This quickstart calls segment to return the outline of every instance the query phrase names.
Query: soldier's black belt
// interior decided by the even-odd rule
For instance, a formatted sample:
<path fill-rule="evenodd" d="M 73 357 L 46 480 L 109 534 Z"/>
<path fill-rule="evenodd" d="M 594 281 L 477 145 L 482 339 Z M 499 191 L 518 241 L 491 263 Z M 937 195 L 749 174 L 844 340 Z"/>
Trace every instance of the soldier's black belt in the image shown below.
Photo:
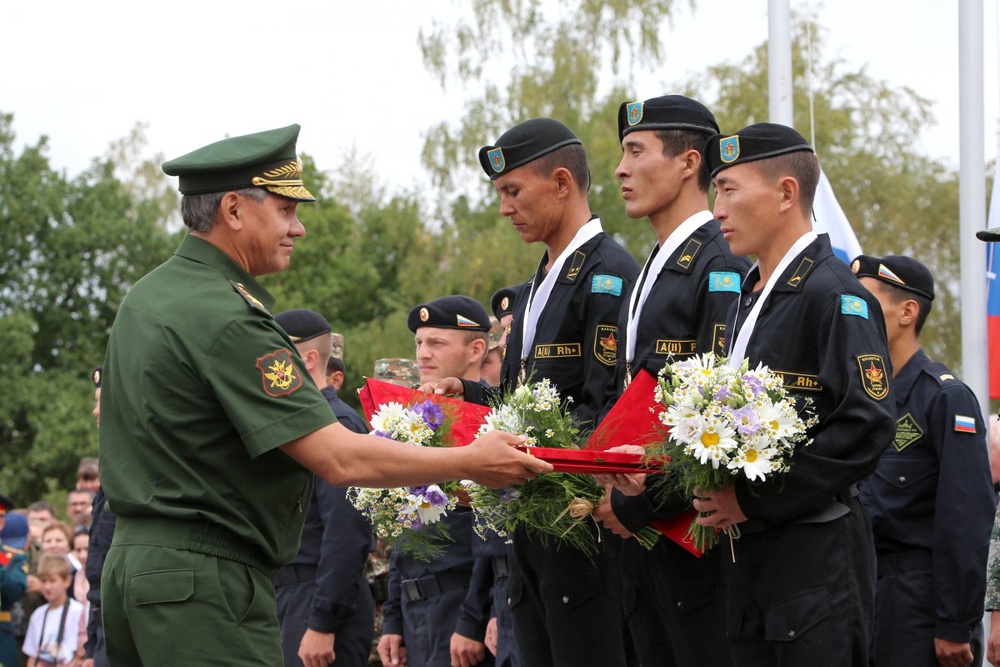
<path fill-rule="evenodd" d="M 446 572 L 414 579 L 405 579 L 401 581 L 402 595 L 410 602 L 420 601 L 433 598 L 451 590 L 468 586 L 472 574 L 467 570 L 459 572 Z"/>
<path fill-rule="evenodd" d="M 502 555 L 500 556 L 493 556 L 491 560 L 494 577 L 494 579 L 499 579 L 510 575 L 510 570 L 507 556 Z"/>
<path fill-rule="evenodd" d="M 877 562 L 878 566 L 877 577 L 896 575 L 906 572 L 932 569 L 933 561 L 931 551 L 926 549 L 916 549 L 907 551 L 894 553 L 881 553 L 877 555 Z"/>
<path fill-rule="evenodd" d="M 310 564 L 293 564 L 284 567 L 274 578 L 273 582 L 275 586 L 281 586 L 294 585 L 299 583 L 315 581 L 317 572 L 317 566 Z"/>

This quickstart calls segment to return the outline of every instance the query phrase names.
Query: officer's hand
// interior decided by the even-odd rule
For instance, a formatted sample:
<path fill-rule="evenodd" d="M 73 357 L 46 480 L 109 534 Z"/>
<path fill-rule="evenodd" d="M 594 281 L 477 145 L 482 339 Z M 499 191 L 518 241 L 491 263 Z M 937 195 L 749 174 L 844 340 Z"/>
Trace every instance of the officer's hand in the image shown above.
<path fill-rule="evenodd" d="M 498 652 L 498 636 L 497 617 L 491 617 L 488 622 L 486 629 L 484 641 L 486 646 L 495 657 Z"/>
<path fill-rule="evenodd" d="M 406 664 L 406 649 L 403 643 L 403 636 L 398 634 L 383 634 L 380 639 L 378 645 L 378 653 L 384 667 L 389 667 Z"/>
<path fill-rule="evenodd" d="M 436 380 L 420 385 L 419 390 L 428 393 L 458 398 L 464 397 L 464 386 L 460 379 L 455 377 L 448 377 Z"/>
<path fill-rule="evenodd" d="M 94 667 L 94 662 L 93 658 L 85 658 L 81 664 L 81 667 Z"/>
<path fill-rule="evenodd" d="M 694 489 L 695 499 L 693 503 L 694 509 L 702 513 L 697 519 L 698 525 L 714 527 L 718 530 L 723 530 L 747 520 L 737 500 L 734 486 L 730 484 L 722 489 L 713 491 L 698 488 Z"/>
<path fill-rule="evenodd" d="M 935 638 L 934 642 L 936 657 L 939 664 L 943 667 L 968 667 L 972 662 L 974 657 L 969 643 L 961 643 Z M 991 628 L 991 641 L 993 636 Z"/>
<path fill-rule="evenodd" d="M 335 636 L 331 633 L 324 633 L 307 629 L 301 640 L 298 655 L 305 667 L 326 667 L 335 661 L 335 654 L 334 650 Z"/>
<path fill-rule="evenodd" d="M 27 585 L 26 592 L 41 592 L 41 587 L 40 580 L 36 575 L 28 574 L 27 577 Z"/>
<path fill-rule="evenodd" d="M 614 512 L 610 502 L 611 484 L 605 486 L 605 492 L 593 513 L 594 517 L 615 534 L 626 539 L 632 537 L 634 534 L 623 525 Z"/>
<path fill-rule="evenodd" d="M 471 667 L 480 663 L 485 657 L 485 644 L 463 636 L 457 633 L 453 633 L 451 637 L 450 644 L 451 663 L 452 667 Z"/>
<path fill-rule="evenodd" d="M 522 436 L 516 436 L 498 431 L 492 431 L 480 437 L 467 447 L 460 448 L 458 453 L 469 458 L 470 473 L 468 477 L 479 484 L 492 488 L 505 488 L 534 478 L 537 474 L 551 472 L 554 467 L 550 464 L 514 448 L 527 440 Z"/>
<path fill-rule="evenodd" d="M 645 490 L 646 473 L 605 473 L 593 475 L 598 484 L 602 486 L 611 485 L 618 489 L 627 496 L 633 496 L 637 495 Z M 621 445 L 610 448 L 605 451 L 636 454 L 641 455 L 645 454 L 645 449 L 637 445 Z"/>
<path fill-rule="evenodd" d="M 987 644 L 987 660 L 995 667 L 1000 667 L 1000 610 L 995 611 L 991 611 L 991 629 Z"/>

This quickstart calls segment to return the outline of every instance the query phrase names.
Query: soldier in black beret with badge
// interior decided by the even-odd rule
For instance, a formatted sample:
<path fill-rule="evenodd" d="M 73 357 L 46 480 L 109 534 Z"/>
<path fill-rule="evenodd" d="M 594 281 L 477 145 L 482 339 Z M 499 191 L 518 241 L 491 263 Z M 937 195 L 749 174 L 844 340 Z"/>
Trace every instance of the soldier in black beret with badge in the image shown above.
<path fill-rule="evenodd" d="M 593 425 L 603 405 L 605 386 L 613 376 L 618 357 L 618 312 L 639 271 L 633 257 L 604 231 L 599 218 L 591 213 L 587 196 L 590 180 L 587 158 L 581 141 L 567 126 L 551 118 L 532 118 L 504 132 L 495 143 L 479 149 L 479 162 L 500 196 L 500 214 L 508 218 L 525 243 L 543 242 L 547 248 L 530 283 L 517 292 L 501 376 L 501 387 L 511 390 L 527 380 L 551 379 L 563 398 L 571 398 L 574 413 L 585 426 Z M 603 548 L 596 560 L 562 545 L 558 549 L 520 530 L 513 537 L 514 556 L 509 598 L 522 665 L 553 667 L 585 665 L 625 667 L 623 625 L 616 548 Z M 444 393 L 463 394 L 467 400 L 485 403 L 487 394 L 481 384 L 442 382 L 429 387 Z"/>
<path fill-rule="evenodd" d="M 619 356 L 613 381 L 608 386 L 604 414 L 612 408 L 637 372 L 644 369 L 655 377 L 665 364 L 708 352 L 726 356 L 726 314 L 737 297 L 750 262 L 733 255 L 708 207 L 709 173 L 704 167 L 701 150 L 708 138 L 719 131 L 714 115 L 701 103 L 680 95 L 667 95 L 640 102 L 624 102 L 618 112 L 618 135 L 624 154 L 616 171 L 629 218 L 648 218 L 657 240 L 635 286 L 623 302 L 619 320 Z M 678 665 L 726 666 L 731 664 L 718 601 L 716 552 L 697 558 L 670 540 L 661 540 L 649 551 L 632 538 L 622 544 L 622 572 L 626 603 L 626 618 L 642 667 Z M 648 485 L 643 492 L 615 490 L 599 504 L 595 516 L 617 534 L 628 539 L 658 517 L 670 519 L 690 509 L 690 500 L 678 494 L 665 494 Z"/>
<path fill-rule="evenodd" d="M 746 358 L 782 374 L 786 388 L 796 397 L 811 398 L 818 422 L 808 430 L 809 444 L 799 446 L 790 459 L 790 470 L 750 487 L 743 479 L 718 491 L 696 490 L 695 509 L 705 513 L 698 523 L 722 529 L 733 528 L 732 556 L 719 558 L 725 599 L 726 629 L 735 665 L 763 665 L 861 667 L 869 664 L 875 572 L 871 528 L 857 494 L 857 483 L 872 473 L 897 430 L 884 321 L 878 301 L 860 284 L 847 265 L 834 256 L 828 237 L 812 232 L 811 210 L 820 171 L 817 158 L 803 136 L 786 126 L 760 122 L 731 135 L 716 135 L 705 145 L 706 158 L 717 193 L 714 214 L 735 255 L 758 257 L 743 283 L 728 322 L 729 351 L 734 364 Z"/>
<path fill-rule="evenodd" d="M 226 664 L 271 667 L 282 662 L 272 577 L 295 556 L 311 494 L 313 472 L 333 485 L 397 486 L 469 478 L 497 486 L 511 485 L 552 467 L 509 446 L 524 440 L 504 433 L 484 437 L 463 448 L 420 448 L 352 432 L 339 423 L 288 337 L 270 313 L 275 300 L 256 279 L 285 269 L 304 230 L 296 215 L 297 204 L 315 200 L 303 183 L 302 164 L 295 151 L 299 125 L 292 126 L 221 140 L 163 164 L 166 174 L 179 176 L 182 216 L 188 231 L 175 254 L 133 286 L 119 308 L 103 366 L 100 437 L 102 486 L 118 520 L 102 576 L 102 609 L 109 662 L 118 665 Z"/>
<path fill-rule="evenodd" d="M 925 666 L 981 664 L 983 656 L 983 602 L 987 586 L 983 575 L 996 505 L 986 440 L 988 434 L 975 394 L 944 365 L 930 360 L 921 347 L 919 337 L 934 300 L 934 280 L 929 270 L 917 260 L 903 256 L 874 257 L 861 255 L 852 262 L 852 271 L 878 300 L 885 318 L 893 370 L 893 388 L 897 416 L 895 437 L 883 455 L 874 474 L 861 484 L 861 498 L 871 520 L 878 562 L 873 665 Z"/>

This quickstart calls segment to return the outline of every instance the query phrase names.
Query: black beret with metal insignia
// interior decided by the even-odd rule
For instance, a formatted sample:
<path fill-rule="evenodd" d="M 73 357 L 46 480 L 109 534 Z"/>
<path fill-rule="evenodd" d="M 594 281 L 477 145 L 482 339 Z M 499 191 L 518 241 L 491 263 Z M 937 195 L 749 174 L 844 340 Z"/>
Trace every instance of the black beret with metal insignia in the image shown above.
<path fill-rule="evenodd" d="M 980 240 L 988 242 L 995 242 L 1000 241 L 1000 226 L 976 232 L 976 237 Z"/>
<path fill-rule="evenodd" d="M 97 366 L 92 372 L 91 377 L 93 385 L 95 388 L 100 388 L 102 384 L 103 374 L 103 366 Z"/>
<path fill-rule="evenodd" d="M 491 298 L 491 308 L 495 317 L 500 320 L 505 316 L 513 313 L 515 299 L 519 285 L 501 288 L 494 293 Z"/>
<path fill-rule="evenodd" d="M 331 326 L 327 320 L 317 312 L 307 309 L 294 309 L 281 312 L 274 316 L 276 321 L 295 343 L 304 342 L 332 331 Z"/>
<path fill-rule="evenodd" d="M 419 304 L 410 310 L 407 320 L 407 325 L 411 331 L 416 332 L 418 328 L 425 327 L 466 330 L 488 332 L 491 326 L 489 317 L 484 307 L 476 300 L 470 297 L 462 295 L 451 295 L 436 299 L 428 303 Z"/>
<path fill-rule="evenodd" d="M 758 123 L 747 127 L 732 135 L 718 134 L 710 138 L 705 148 L 706 156 L 705 160 L 713 178 L 721 170 L 740 164 L 800 151 L 814 152 L 812 148 L 803 136 L 788 126 L 772 123 Z"/>
<path fill-rule="evenodd" d="M 851 263 L 851 269 L 858 278 L 867 277 L 873 278 L 898 288 L 923 296 L 930 300 L 934 300 L 934 282 L 931 272 L 920 262 L 910 257 L 891 255 L 883 257 L 860 255 Z"/>
<path fill-rule="evenodd" d="M 618 132 L 619 140 L 632 131 L 653 130 L 679 130 L 701 132 L 710 135 L 720 133 L 716 119 L 710 110 L 701 103 L 681 95 L 668 95 L 649 99 L 643 102 L 626 102 L 620 106 L 618 114 Z"/>
<path fill-rule="evenodd" d="M 581 140 L 564 124 L 554 119 L 542 117 L 526 121 L 504 132 L 498 139 L 495 145 L 481 147 L 478 155 L 481 165 L 486 174 L 493 180 L 523 165 L 565 146 L 576 144 L 582 145 Z"/>
<path fill-rule="evenodd" d="M 300 129 L 300 125 L 294 124 L 287 127 L 224 139 L 162 164 L 162 169 L 166 174 L 179 177 L 179 190 L 186 195 L 228 191 L 254 187 L 261 187 L 277 195 L 300 201 L 315 201 L 315 197 L 304 187 L 302 179 L 302 163 L 296 152 L 296 143 Z"/>

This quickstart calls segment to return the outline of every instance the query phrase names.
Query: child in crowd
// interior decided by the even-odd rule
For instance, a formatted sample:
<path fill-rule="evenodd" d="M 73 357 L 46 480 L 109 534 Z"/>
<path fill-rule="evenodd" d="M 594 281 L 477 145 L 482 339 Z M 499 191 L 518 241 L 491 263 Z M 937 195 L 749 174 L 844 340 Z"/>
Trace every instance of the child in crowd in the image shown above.
<path fill-rule="evenodd" d="M 83 646 L 79 644 L 80 625 L 85 623 L 83 605 L 67 596 L 67 590 L 71 585 L 71 568 L 66 556 L 46 554 L 40 559 L 37 575 L 41 583 L 41 592 L 47 602 L 33 612 L 22 649 L 28 657 L 27 667 L 46 667 L 63 666 L 76 667 L 83 662 Z"/>

